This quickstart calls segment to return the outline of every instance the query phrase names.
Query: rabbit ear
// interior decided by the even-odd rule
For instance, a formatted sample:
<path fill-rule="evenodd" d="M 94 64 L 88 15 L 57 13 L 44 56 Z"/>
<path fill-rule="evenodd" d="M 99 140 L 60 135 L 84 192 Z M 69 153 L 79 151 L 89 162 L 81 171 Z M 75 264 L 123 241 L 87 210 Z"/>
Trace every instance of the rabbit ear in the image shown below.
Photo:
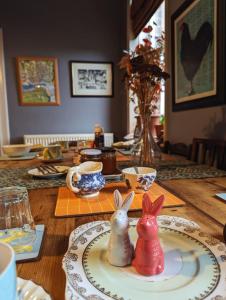
<path fill-rule="evenodd" d="M 153 206 L 149 195 L 146 192 L 143 196 L 142 205 L 142 211 L 143 215 L 151 214 L 152 212 L 152 206 Z"/>
<path fill-rule="evenodd" d="M 128 212 L 129 209 L 134 198 L 134 194 L 135 195 L 133 191 L 129 193 L 126 197 L 123 203 L 122 208 L 124 211 Z"/>
<path fill-rule="evenodd" d="M 154 216 L 157 216 L 159 213 L 162 207 L 164 200 L 164 195 L 161 195 L 161 196 L 157 198 L 153 204 L 152 213 Z"/>
<path fill-rule="evenodd" d="M 120 209 L 122 206 L 123 200 L 121 195 L 119 191 L 117 190 L 115 190 L 114 193 L 114 201 L 115 209 Z"/>

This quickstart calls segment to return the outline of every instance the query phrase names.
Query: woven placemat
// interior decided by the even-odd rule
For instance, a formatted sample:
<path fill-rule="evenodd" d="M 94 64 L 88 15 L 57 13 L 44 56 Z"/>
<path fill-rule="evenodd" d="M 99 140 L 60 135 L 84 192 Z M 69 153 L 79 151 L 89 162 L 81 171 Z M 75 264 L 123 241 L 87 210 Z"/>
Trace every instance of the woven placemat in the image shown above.
<path fill-rule="evenodd" d="M 183 161 L 172 162 L 163 162 L 158 166 L 154 166 L 157 170 L 157 177 L 156 179 L 161 181 L 165 180 L 176 179 L 193 179 L 204 178 L 219 177 L 226 176 L 226 171 L 221 170 L 205 165 L 184 165 Z M 13 169 L 0 168 L 0 187 L 17 186 L 23 186 L 29 189 L 47 188 L 58 187 L 66 186 L 66 181 L 64 176 L 58 178 L 48 179 L 43 179 L 35 178 L 28 174 L 28 170 L 32 168 L 11 168 Z M 128 167 L 128 164 L 125 164 L 125 162 L 120 162 L 118 165 L 120 169 Z"/>
<path fill-rule="evenodd" d="M 111 183 L 106 185 L 97 197 L 91 198 L 80 198 L 75 194 L 68 189 L 63 187 L 59 188 L 57 201 L 55 211 L 55 216 L 59 217 L 84 215 L 88 215 L 102 213 L 109 213 L 114 211 L 113 193 L 115 189 L 118 189 L 124 198 L 129 192 L 128 188 L 124 182 L 120 182 L 116 183 Z M 164 207 L 168 207 L 181 206 L 185 205 L 185 202 L 168 191 L 156 183 L 153 184 L 149 192 L 152 200 L 155 200 L 158 196 L 163 195 L 165 196 Z M 132 204 L 130 210 L 140 210 L 142 207 L 142 194 L 136 194 Z"/>

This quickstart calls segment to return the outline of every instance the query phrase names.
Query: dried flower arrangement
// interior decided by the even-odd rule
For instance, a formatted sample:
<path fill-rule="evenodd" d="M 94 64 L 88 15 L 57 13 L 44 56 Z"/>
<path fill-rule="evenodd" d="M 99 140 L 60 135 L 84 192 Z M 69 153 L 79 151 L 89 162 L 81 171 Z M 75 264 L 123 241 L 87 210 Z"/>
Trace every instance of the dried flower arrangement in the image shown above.
<path fill-rule="evenodd" d="M 160 37 L 156 38 L 156 47 L 153 46 L 151 40 L 152 35 L 153 27 L 149 25 L 142 30 L 146 35 L 142 43 L 138 43 L 134 51 L 126 52 L 119 63 L 120 69 L 125 69 L 126 73 L 125 78 L 126 87 L 132 92 L 132 98 L 135 94 L 137 96 L 138 102 L 139 113 L 141 117 L 148 113 L 148 114 L 152 113 L 156 107 L 156 103 L 159 101 L 159 97 L 161 89 L 161 80 L 165 80 L 169 78 L 169 74 L 164 71 L 164 59 L 163 59 L 165 36 L 164 38 L 164 32 Z"/>
<path fill-rule="evenodd" d="M 155 47 L 151 42 L 153 27 L 149 25 L 143 29 L 145 36 L 142 41 L 142 43 L 138 43 L 134 51 L 130 51 L 125 53 L 120 62 L 119 65 L 121 69 L 125 69 L 125 81 L 126 87 L 130 92 L 132 100 L 136 95 L 138 106 L 138 111 L 141 121 L 140 136 L 134 146 L 134 161 L 136 161 L 136 157 L 137 155 L 139 165 L 149 165 L 153 163 L 156 158 L 161 159 L 161 152 L 154 140 L 150 131 L 150 117 L 157 108 L 157 104 L 160 98 L 161 86 L 162 80 L 166 80 L 169 78 L 169 74 L 164 71 L 164 46 L 165 38 L 163 32 L 160 37 L 156 38 L 156 43 Z"/>

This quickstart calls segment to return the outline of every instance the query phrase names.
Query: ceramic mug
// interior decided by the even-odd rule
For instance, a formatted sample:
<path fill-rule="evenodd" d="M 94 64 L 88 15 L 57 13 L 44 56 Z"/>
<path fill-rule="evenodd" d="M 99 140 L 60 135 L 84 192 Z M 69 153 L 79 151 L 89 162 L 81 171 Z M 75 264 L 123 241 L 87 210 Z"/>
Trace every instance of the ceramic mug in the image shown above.
<path fill-rule="evenodd" d="M 16 278 L 17 280 L 16 274 L 15 255 L 14 251 L 11 246 L 5 243 L 0 242 L 0 299 L 15 300 L 16 298 Z"/>
<path fill-rule="evenodd" d="M 101 173 L 103 166 L 104 165 L 100 162 L 86 161 L 78 166 L 70 168 L 67 175 L 66 180 L 67 187 L 73 192 L 83 197 L 93 197 L 98 195 L 100 190 L 104 187 L 105 183 L 105 179 Z"/>

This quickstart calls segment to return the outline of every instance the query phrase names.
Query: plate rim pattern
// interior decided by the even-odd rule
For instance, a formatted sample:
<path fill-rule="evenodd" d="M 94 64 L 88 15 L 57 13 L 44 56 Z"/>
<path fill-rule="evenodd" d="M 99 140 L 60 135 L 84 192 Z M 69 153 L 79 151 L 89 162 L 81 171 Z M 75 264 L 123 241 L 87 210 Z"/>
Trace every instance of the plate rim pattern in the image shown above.
<path fill-rule="evenodd" d="M 71 263 L 78 260 L 78 255 L 75 253 L 79 245 L 85 245 L 95 230 L 98 235 L 106 231 L 106 227 L 110 227 L 109 221 L 95 221 L 84 224 L 76 228 L 70 235 L 68 249 L 63 258 L 63 266 L 66 276 L 66 283 L 65 298 L 68 300 L 86 299 L 88 300 L 92 299 L 99 300 L 114 299 L 118 300 L 119 299 L 123 300 L 123 298 L 113 298 L 109 295 L 103 295 L 104 298 L 96 294 L 87 294 L 88 292 L 86 287 L 82 286 L 83 278 L 79 273 L 69 274 L 73 267 Z M 201 231 L 198 225 L 194 222 L 178 217 L 162 215 L 158 217 L 159 226 L 169 228 L 173 227 L 175 231 L 182 233 L 200 243 L 203 247 L 208 249 L 219 266 L 221 275 L 214 290 L 212 289 L 210 294 L 205 295 L 201 298 L 195 298 L 195 300 L 202 299 L 221 300 L 225 300 L 226 288 L 225 289 L 225 295 L 220 294 L 226 282 L 226 246 L 220 241 L 214 238 L 208 234 Z M 138 219 L 136 218 L 130 218 L 130 224 L 135 225 Z M 83 268 L 83 272 L 87 281 L 91 284 L 88 279 Z M 223 264 L 224 268 L 223 272 L 219 264 Z M 82 253 L 85 254 L 85 248 Z"/>

